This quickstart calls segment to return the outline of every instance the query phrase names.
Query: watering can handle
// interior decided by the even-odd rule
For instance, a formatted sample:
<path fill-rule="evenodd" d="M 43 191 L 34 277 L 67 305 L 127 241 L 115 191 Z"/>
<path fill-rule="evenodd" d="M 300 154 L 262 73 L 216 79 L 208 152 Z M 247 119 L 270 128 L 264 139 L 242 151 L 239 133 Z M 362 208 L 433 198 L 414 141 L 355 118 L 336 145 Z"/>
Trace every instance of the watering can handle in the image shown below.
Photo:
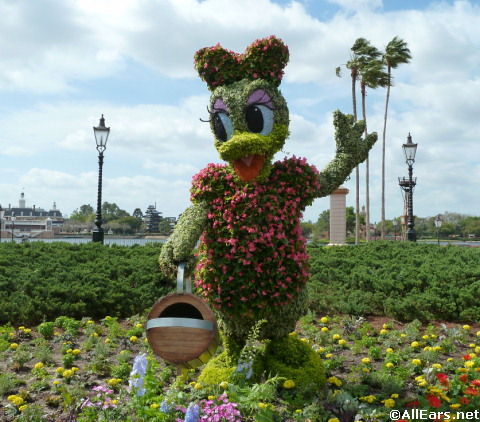
<path fill-rule="evenodd" d="M 185 262 L 181 262 L 178 266 L 177 277 L 177 293 L 179 294 L 183 294 L 185 290 L 187 293 L 191 293 L 191 278 L 187 278 L 185 281 L 185 289 L 184 286 L 184 272 L 186 263 Z"/>

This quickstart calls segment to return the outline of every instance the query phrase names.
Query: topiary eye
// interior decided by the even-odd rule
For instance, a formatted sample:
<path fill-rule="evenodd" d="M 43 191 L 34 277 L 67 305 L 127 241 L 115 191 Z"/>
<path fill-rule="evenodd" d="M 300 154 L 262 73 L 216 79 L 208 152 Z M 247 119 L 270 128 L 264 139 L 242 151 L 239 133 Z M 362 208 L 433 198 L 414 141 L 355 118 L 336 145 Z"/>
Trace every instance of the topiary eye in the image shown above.
<path fill-rule="evenodd" d="M 226 113 L 222 111 L 219 112 L 215 112 L 212 119 L 213 125 L 213 130 L 216 137 L 219 141 L 224 142 L 230 139 L 233 135 L 234 131 L 232 122 L 230 116 Z"/>
<path fill-rule="evenodd" d="M 245 112 L 245 119 L 247 126 L 248 130 L 253 133 L 258 133 L 262 135 L 268 135 L 271 131 L 273 127 L 273 111 L 265 105 L 255 104 L 251 104 L 246 107 Z"/>

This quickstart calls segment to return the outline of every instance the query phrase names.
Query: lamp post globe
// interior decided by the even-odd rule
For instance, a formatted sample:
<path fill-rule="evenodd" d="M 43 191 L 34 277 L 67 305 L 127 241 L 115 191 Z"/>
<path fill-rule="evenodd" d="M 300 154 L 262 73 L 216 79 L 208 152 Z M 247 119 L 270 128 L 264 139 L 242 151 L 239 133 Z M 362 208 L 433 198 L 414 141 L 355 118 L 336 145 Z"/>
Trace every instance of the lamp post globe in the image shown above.
<path fill-rule="evenodd" d="M 439 246 L 440 244 L 440 229 L 442 226 L 443 222 L 442 215 L 440 214 L 438 214 L 435 218 L 434 222 L 437 229 L 437 240 Z"/>
<path fill-rule="evenodd" d="M 98 185 L 97 208 L 95 222 L 95 227 L 92 233 L 92 241 L 102 243 L 104 242 L 104 231 L 102 227 L 102 216 L 101 212 L 102 200 L 102 181 L 103 159 L 103 154 L 105 150 L 110 130 L 110 128 L 105 126 L 105 120 L 102 113 L 98 127 L 93 127 L 96 143 L 96 148 L 99 154 L 98 157 L 99 168 L 98 179 Z"/>
<path fill-rule="evenodd" d="M 409 132 L 406 143 L 402 147 L 404 152 L 409 174 L 408 179 L 404 178 L 400 180 L 400 186 L 405 192 L 407 203 L 408 220 L 407 223 L 408 228 L 406 232 L 406 240 L 416 242 L 416 237 L 413 209 L 413 191 L 416 184 L 416 179 L 413 178 L 413 164 L 415 161 L 415 157 L 417 148 L 417 144 L 412 142 L 412 138 Z"/>

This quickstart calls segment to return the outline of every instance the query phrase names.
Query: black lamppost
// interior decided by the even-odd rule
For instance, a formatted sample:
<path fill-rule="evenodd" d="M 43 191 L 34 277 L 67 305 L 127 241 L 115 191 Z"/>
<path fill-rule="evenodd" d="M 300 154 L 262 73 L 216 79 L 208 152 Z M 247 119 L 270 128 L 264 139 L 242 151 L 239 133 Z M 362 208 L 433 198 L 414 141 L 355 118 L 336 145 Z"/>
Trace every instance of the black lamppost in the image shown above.
<path fill-rule="evenodd" d="M 409 132 L 406 144 L 403 144 L 403 148 L 409 173 L 408 179 L 404 178 L 399 178 L 399 183 L 401 187 L 405 192 L 405 196 L 407 204 L 408 220 L 407 224 L 408 228 L 406 232 L 406 240 L 416 242 L 416 233 L 414 229 L 413 200 L 413 191 L 416 184 L 416 178 L 412 178 L 413 170 L 413 164 L 415 161 L 415 157 L 417 146 L 417 144 L 412 142 L 412 138 Z"/>
<path fill-rule="evenodd" d="M 11 237 L 11 241 L 14 242 L 14 226 L 16 218 L 14 215 L 13 211 L 12 214 L 11 218 L 12 226 L 12 230 Z"/>
<path fill-rule="evenodd" d="M 0 206 L 0 244 L 1 242 L 2 234 L 3 218 L 4 218 L 5 210 Z"/>
<path fill-rule="evenodd" d="M 394 241 L 396 241 L 396 235 L 397 231 L 398 221 L 395 217 L 392 222 L 392 223 L 394 227 Z"/>
<path fill-rule="evenodd" d="M 443 221 L 442 216 L 441 214 L 438 214 L 435 219 L 434 221 L 437 229 L 437 237 L 438 245 L 440 245 L 440 229 L 442 225 Z"/>
<path fill-rule="evenodd" d="M 100 119 L 99 126 L 93 128 L 97 146 L 96 148 L 99 153 L 98 159 L 99 165 L 98 187 L 97 210 L 95 222 L 96 227 L 93 229 L 92 238 L 92 242 L 101 242 L 103 245 L 104 239 L 104 232 L 102 226 L 101 203 L 102 193 L 102 178 L 103 156 L 103 152 L 105 151 L 108 138 L 110 130 L 110 128 L 105 127 L 105 120 L 102 113 L 102 115 Z"/>

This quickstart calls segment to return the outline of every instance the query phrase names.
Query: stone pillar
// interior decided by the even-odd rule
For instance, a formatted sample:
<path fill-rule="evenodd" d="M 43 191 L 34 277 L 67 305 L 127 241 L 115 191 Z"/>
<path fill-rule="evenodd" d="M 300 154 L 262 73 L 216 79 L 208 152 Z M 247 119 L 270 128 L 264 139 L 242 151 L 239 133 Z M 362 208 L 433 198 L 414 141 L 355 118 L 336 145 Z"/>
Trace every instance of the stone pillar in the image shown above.
<path fill-rule="evenodd" d="M 350 191 L 342 186 L 341 186 L 330 195 L 330 245 L 346 245 L 346 196 Z"/>

